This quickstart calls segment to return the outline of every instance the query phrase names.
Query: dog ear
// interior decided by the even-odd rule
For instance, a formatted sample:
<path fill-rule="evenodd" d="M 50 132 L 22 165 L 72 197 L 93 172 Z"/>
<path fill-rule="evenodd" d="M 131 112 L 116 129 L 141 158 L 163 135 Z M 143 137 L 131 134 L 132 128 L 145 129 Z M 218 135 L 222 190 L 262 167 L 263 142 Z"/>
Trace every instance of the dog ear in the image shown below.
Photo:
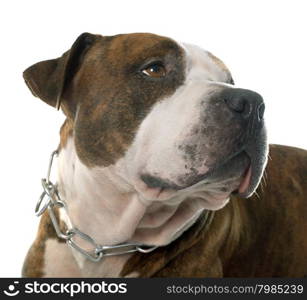
<path fill-rule="evenodd" d="M 71 49 L 66 52 L 60 57 L 56 59 L 48 60 L 36 63 L 24 71 L 23 76 L 27 85 L 35 97 L 38 97 L 50 105 L 59 109 L 61 102 L 63 93 L 75 74 L 78 70 L 81 64 L 85 54 L 95 41 L 97 36 L 87 33 L 82 33 L 77 39 L 72 46 Z"/>

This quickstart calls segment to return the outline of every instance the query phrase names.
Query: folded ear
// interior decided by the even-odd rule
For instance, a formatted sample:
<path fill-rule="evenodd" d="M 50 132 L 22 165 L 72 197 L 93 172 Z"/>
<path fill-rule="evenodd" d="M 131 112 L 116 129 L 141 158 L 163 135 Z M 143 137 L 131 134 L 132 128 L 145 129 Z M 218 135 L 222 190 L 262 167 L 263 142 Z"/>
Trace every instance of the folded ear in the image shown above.
<path fill-rule="evenodd" d="M 59 109 L 61 103 L 63 92 L 79 68 L 86 52 L 93 44 L 97 36 L 87 33 L 82 33 L 77 39 L 72 46 L 71 49 L 66 52 L 60 57 L 56 59 L 48 60 L 36 63 L 24 71 L 23 76 L 27 85 L 35 97 L 38 97 L 50 105 Z"/>

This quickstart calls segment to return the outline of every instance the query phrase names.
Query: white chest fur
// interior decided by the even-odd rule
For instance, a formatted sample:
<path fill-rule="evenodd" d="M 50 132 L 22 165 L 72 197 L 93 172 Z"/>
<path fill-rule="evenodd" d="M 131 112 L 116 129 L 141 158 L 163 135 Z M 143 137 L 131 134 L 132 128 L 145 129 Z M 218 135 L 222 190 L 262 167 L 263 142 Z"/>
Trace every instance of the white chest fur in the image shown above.
<path fill-rule="evenodd" d="M 107 167 L 88 168 L 79 160 L 74 147 L 73 138 L 69 138 L 66 147 L 61 150 L 59 157 L 58 172 L 58 179 L 59 193 L 68 206 L 68 213 L 74 226 L 90 236 L 98 243 L 102 245 L 113 245 L 125 242 L 137 242 L 142 244 L 163 246 L 174 240 L 192 225 L 206 206 L 206 200 L 199 196 L 195 197 L 185 194 L 178 196 L 170 201 L 144 201 L 125 176 L 126 162 L 124 157 L 115 165 Z M 84 276 L 92 277 L 96 276 L 111 277 L 118 276 L 123 266 L 131 254 L 109 257 L 105 258 L 99 263 L 93 263 L 85 259 L 79 253 L 73 253 L 80 269 L 80 273 Z M 55 245 L 50 242 L 46 254 L 47 262 L 52 256 Z"/>

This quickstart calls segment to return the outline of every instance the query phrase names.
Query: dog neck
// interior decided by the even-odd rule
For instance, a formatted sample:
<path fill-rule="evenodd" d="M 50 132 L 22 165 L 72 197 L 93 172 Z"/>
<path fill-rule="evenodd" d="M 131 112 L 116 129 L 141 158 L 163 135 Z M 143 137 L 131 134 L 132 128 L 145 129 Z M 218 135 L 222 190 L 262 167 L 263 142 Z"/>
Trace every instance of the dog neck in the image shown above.
<path fill-rule="evenodd" d="M 134 242 L 142 244 L 160 246 L 167 245 L 179 236 L 195 222 L 203 210 L 200 199 L 178 199 L 170 204 L 159 201 L 145 202 L 138 193 L 120 174 L 123 167 L 121 160 L 113 166 L 88 168 L 78 158 L 72 137 L 70 137 L 65 146 L 61 148 L 59 156 L 58 173 L 58 187 L 60 195 L 66 202 L 68 206 L 68 212 L 74 226 L 94 238 L 96 242 L 102 245 L 113 245 L 125 242 Z"/>

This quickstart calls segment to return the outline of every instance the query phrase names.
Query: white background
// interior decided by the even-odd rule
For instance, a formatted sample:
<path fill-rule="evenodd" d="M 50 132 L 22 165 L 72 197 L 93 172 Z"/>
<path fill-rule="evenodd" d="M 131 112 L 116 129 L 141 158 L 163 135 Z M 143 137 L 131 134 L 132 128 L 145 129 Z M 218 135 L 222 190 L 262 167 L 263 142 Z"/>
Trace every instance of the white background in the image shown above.
<path fill-rule="evenodd" d="M 254 89 L 264 96 L 266 104 L 266 118 L 270 142 L 290 145 L 306 148 L 307 110 L 306 88 L 307 76 L 307 8 L 302 1 L 261 1 L 197 0 L 181 1 L 177 0 L 125 1 L 63 1 L 21 1 L 8 0 L 0 2 L 0 54 L 1 114 L 0 119 L 1 141 L 0 170 L 1 203 L 0 210 L 0 277 L 19 276 L 23 260 L 27 250 L 35 236 L 38 220 L 34 215 L 34 207 L 41 189 L 40 180 L 45 174 L 50 152 L 57 147 L 59 141 L 58 132 L 63 119 L 62 115 L 33 96 L 24 83 L 21 71 L 38 61 L 58 57 L 69 48 L 79 34 L 86 31 L 106 35 L 130 32 L 151 32 L 172 37 L 177 40 L 197 44 L 210 51 L 223 60 L 232 72 L 236 84 L 240 87 Z"/>

